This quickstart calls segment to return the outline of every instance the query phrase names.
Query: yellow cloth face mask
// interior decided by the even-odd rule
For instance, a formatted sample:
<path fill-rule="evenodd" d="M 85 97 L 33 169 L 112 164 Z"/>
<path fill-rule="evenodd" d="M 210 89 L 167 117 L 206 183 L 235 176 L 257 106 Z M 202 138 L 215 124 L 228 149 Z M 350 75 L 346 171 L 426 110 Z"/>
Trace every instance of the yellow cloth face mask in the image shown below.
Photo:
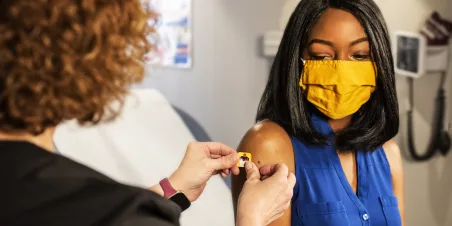
<path fill-rule="evenodd" d="M 374 62 L 368 61 L 354 61 L 332 60 L 306 60 L 304 63 L 304 70 L 300 80 L 300 85 L 307 96 L 308 101 L 315 105 L 317 109 L 331 119 L 340 119 L 353 114 L 358 111 L 361 106 L 369 100 L 372 93 L 375 89 L 376 83 L 376 76 Z"/>

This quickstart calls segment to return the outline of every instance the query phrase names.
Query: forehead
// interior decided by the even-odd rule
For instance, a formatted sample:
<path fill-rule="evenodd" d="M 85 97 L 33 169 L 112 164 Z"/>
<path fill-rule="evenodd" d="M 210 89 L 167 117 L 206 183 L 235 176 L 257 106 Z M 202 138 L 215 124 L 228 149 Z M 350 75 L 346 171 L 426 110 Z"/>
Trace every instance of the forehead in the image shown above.
<path fill-rule="evenodd" d="M 318 39 L 327 40 L 335 43 L 344 42 L 351 42 L 360 38 L 367 37 L 365 31 L 361 24 L 356 17 L 352 14 L 346 11 L 338 9 L 330 8 L 324 12 L 316 22 L 313 27 L 311 32 L 310 39 Z"/>

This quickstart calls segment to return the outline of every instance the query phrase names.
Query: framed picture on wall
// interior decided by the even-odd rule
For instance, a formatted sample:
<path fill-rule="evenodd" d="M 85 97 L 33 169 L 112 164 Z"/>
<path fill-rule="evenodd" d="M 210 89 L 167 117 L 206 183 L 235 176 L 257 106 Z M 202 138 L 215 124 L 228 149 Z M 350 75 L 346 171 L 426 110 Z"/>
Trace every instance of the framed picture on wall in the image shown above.
<path fill-rule="evenodd" d="M 425 37 L 417 33 L 405 32 L 396 32 L 393 40 L 394 42 L 393 46 L 394 54 L 395 72 L 400 75 L 412 77 L 418 77 L 422 76 L 425 72 L 425 65 L 426 43 Z"/>
<path fill-rule="evenodd" d="M 148 23 L 156 28 L 156 32 L 150 35 L 148 39 L 155 47 L 155 49 L 145 55 L 145 61 L 146 63 L 156 67 L 191 68 L 192 64 L 192 56 L 191 11 L 191 0 L 141 0 L 145 8 L 154 12 L 159 15 Z"/>

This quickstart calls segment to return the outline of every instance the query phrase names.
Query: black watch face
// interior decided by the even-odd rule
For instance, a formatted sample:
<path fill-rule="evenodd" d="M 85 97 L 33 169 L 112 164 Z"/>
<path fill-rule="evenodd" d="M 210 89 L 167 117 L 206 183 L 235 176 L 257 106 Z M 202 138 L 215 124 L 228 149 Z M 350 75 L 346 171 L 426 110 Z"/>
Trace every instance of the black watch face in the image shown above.
<path fill-rule="evenodd" d="M 183 211 L 189 208 L 191 204 L 190 202 L 184 194 L 179 192 L 179 193 L 174 194 L 170 199 L 171 200 L 180 206 L 182 210 Z"/>

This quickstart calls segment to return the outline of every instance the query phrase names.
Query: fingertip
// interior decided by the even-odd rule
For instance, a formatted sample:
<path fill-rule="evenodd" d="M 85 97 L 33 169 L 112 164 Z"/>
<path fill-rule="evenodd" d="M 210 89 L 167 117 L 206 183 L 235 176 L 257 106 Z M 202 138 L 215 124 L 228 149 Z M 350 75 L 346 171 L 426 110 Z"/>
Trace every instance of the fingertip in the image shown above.
<path fill-rule="evenodd" d="M 253 167 L 253 163 L 251 162 L 245 162 L 245 168 L 247 171 L 252 169 Z"/>
<path fill-rule="evenodd" d="M 289 171 L 287 165 L 283 164 L 284 163 L 279 163 L 276 167 L 276 172 L 278 172 L 287 176 L 288 176 Z"/>
<path fill-rule="evenodd" d="M 232 153 L 230 154 L 229 155 L 229 159 L 231 160 L 231 164 L 237 165 L 237 164 L 239 161 L 240 160 L 237 154 L 236 153 Z"/>
<path fill-rule="evenodd" d="M 247 179 L 259 180 L 260 179 L 260 175 L 259 171 L 254 163 L 250 162 L 246 162 L 245 165 L 246 172 L 247 176 Z"/>
<path fill-rule="evenodd" d="M 232 168 L 231 169 L 232 173 L 235 175 L 239 175 L 240 173 L 240 171 L 239 167 L 235 166 Z"/>
<path fill-rule="evenodd" d="M 290 186 L 291 187 L 293 188 L 295 186 L 296 182 L 296 177 L 294 173 L 289 173 L 288 182 Z"/>
<path fill-rule="evenodd" d="M 278 166 L 279 164 L 282 169 L 287 169 L 288 171 L 288 166 L 286 164 L 282 163 L 278 164 Z"/>
<path fill-rule="evenodd" d="M 270 166 L 271 165 L 264 165 L 266 166 L 261 166 L 263 167 L 259 168 L 260 173 L 263 175 L 267 175 L 271 173 Z"/>
<path fill-rule="evenodd" d="M 255 171 L 260 174 L 259 169 L 255 163 L 251 162 L 248 163 L 251 165 L 251 169 L 254 171 Z"/>

